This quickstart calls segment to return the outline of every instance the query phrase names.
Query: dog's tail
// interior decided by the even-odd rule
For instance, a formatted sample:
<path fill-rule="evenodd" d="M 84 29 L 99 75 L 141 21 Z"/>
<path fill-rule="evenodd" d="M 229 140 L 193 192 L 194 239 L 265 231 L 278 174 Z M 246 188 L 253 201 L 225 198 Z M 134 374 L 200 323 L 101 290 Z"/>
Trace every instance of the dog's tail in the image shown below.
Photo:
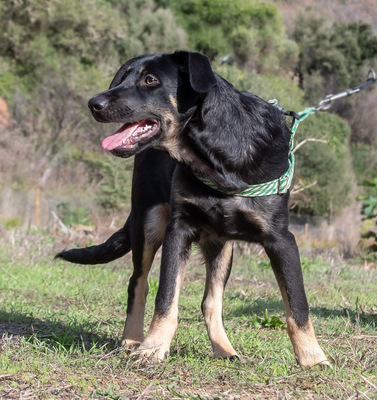
<path fill-rule="evenodd" d="M 74 263 L 81 264 L 100 264 L 107 263 L 123 256 L 131 250 L 131 243 L 130 230 L 131 218 L 128 218 L 123 228 L 116 232 L 106 241 L 99 245 L 95 245 L 84 248 L 65 250 L 55 255 L 55 259 L 58 258 Z"/>

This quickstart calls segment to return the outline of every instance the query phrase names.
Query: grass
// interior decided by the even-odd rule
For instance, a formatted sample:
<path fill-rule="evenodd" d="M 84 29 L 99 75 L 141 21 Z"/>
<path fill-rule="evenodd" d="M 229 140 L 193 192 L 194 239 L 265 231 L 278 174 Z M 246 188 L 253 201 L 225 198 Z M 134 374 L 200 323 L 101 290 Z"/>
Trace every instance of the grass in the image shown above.
<path fill-rule="evenodd" d="M 180 302 L 179 327 L 172 344 L 169 359 L 162 363 L 140 363 L 131 360 L 119 346 L 125 315 L 127 283 L 132 269 L 129 256 L 104 266 L 79 266 L 52 260 L 53 253 L 61 247 L 53 238 L 37 232 L 33 234 L 15 234 L 10 241 L 0 240 L 0 399 L 72 399 L 77 398 L 100 399 L 303 399 L 377 399 L 377 270 L 347 263 L 303 258 L 302 263 L 312 318 L 320 343 L 333 364 L 333 369 L 304 369 L 296 365 L 291 345 L 285 330 L 284 309 L 267 257 L 239 255 L 235 257 L 233 272 L 224 298 L 224 319 L 229 338 L 243 359 L 243 363 L 214 359 L 200 310 L 201 299 L 204 287 L 204 269 L 198 256 L 192 256 Z M 150 291 L 146 317 L 147 326 L 153 312 L 153 300 L 158 288 L 158 262 L 150 277 Z"/>

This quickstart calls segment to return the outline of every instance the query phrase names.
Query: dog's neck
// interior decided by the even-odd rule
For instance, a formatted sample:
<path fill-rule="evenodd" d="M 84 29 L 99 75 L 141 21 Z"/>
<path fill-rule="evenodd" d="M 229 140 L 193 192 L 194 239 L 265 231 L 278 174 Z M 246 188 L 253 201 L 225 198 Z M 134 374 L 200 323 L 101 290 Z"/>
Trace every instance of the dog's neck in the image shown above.
<path fill-rule="evenodd" d="M 238 91 L 229 83 L 219 77 L 219 85 L 203 97 L 203 102 L 183 129 L 172 157 L 189 166 L 195 174 L 209 179 L 220 188 L 228 191 L 245 189 L 249 185 L 256 184 L 269 181 L 278 177 L 288 169 L 289 131 L 282 122 L 283 117 L 277 109 L 252 94 Z M 285 153 L 286 157 L 281 157 L 281 152 Z M 215 106 L 221 103 L 221 107 Z M 282 163 L 282 159 L 287 161 Z"/>

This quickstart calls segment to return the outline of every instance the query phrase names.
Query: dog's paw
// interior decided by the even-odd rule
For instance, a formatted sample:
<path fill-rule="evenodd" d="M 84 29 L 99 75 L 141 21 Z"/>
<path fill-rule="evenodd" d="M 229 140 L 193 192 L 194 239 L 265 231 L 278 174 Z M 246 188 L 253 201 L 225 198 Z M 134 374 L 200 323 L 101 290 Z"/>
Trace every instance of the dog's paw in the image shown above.
<path fill-rule="evenodd" d="M 216 351 L 215 353 L 214 351 L 214 358 L 217 359 L 226 359 L 233 362 L 242 362 L 242 359 L 237 353 L 233 352 L 220 351 Z"/>
<path fill-rule="evenodd" d="M 145 341 L 137 347 L 132 348 L 134 349 L 129 349 L 129 354 L 132 359 L 140 361 L 163 361 L 168 357 L 169 353 L 169 348 L 167 348 L 162 344 L 145 343 Z"/>
<path fill-rule="evenodd" d="M 332 368 L 330 363 L 321 349 L 316 353 L 306 353 L 304 358 L 301 354 L 301 358 L 296 357 L 296 360 L 299 365 L 303 367 L 307 367 L 310 368 L 314 367 L 318 367 L 321 369 Z"/>
<path fill-rule="evenodd" d="M 141 346 L 141 341 L 130 339 L 123 339 L 121 343 L 122 347 L 123 347 L 127 350 L 125 351 L 131 351 L 135 349 L 139 348 L 140 344 Z"/>

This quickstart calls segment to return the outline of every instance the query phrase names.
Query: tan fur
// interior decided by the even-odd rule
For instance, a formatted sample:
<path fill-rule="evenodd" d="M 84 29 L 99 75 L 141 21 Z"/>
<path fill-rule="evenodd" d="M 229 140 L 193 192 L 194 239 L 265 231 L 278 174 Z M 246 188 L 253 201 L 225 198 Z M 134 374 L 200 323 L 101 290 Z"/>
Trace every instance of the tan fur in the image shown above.
<path fill-rule="evenodd" d="M 144 318 L 146 299 L 148 291 L 148 274 L 155 254 L 155 250 L 162 242 L 166 226 L 170 219 L 170 205 L 166 203 L 160 204 L 149 210 L 145 222 L 145 240 L 142 264 L 143 275 L 138 280 L 135 292 L 134 304 L 131 313 L 128 315 L 123 334 L 122 340 L 122 344 L 130 348 L 135 346 L 144 340 L 143 328 L 144 330 Z"/>
<path fill-rule="evenodd" d="M 279 284 L 284 303 L 286 312 L 287 328 L 288 334 L 292 343 L 297 361 L 302 366 L 310 367 L 316 365 L 330 365 L 316 338 L 313 326 L 310 317 L 309 318 L 307 324 L 303 327 L 298 327 L 292 315 L 285 289 Z"/>
<path fill-rule="evenodd" d="M 146 218 L 145 227 L 145 237 L 146 243 L 150 242 L 157 243 L 161 243 L 164 235 L 166 226 L 169 221 L 171 212 L 169 203 L 160 204 L 149 210 Z"/>
<path fill-rule="evenodd" d="M 146 242 L 145 245 L 143 254 L 142 267 L 143 273 L 141 277 L 139 277 L 135 291 L 134 306 L 133 304 L 132 312 L 127 315 L 125 326 L 122 338 L 122 345 L 131 348 L 143 341 L 144 337 L 144 318 L 146 299 L 148 292 L 148 276 L 151 264 L 152 264 L 155 252 Z"/>
<path fill-rule="evenodd" d="M 178 137 L 181 127 L 179 122 L 173 114 L 165 111 L 165 123 L 167 127 L 166 132 L 166 136 L 162 143 L 165 150 L 167 150 L 172 157 L 179 161 L 182 161 L 182 154 L 181 156 L 182 149 L 179 143 L 179 137 Z"/>
<path fill-rule="evenodd" d="M 169 99 L 174 108 L 177 109 L 177 100 L 171 93 L 169 96 Z"/>
<path fill-rule="evenodd" d="M 207 267 L 207 274 L 205 296 L 205 300 L 203 304 L 203 311 L 208 334 L 211 342 L 215 358 L 225 358 L 236 355 L 236 352 L 229 341 L 225 331 L 222 319 L 222 301 L 224 289 L 223 284 L 226 275 L 229 262 L 232 255 L 232 242 L 228 241 L 225 245 L 221 253 L 218 258 L 216 270 L 211 273 Z"/>
<path fill-rule="evenodd" d="M 185 268 L 183 268 L 180 275 L 177 277 L 175 291 L 172 303 L 168 315 L 161 317 L 154 315 L 152 321 L 149 331 L 147 336 L 139 348 L 133 352 L 133 355 L 140 357 L 153 357 L 161 361 L 165 359 L 169 353 L 170 345 L 178 325 L 178 305 L 179 297 L 184 276 Z"/>

